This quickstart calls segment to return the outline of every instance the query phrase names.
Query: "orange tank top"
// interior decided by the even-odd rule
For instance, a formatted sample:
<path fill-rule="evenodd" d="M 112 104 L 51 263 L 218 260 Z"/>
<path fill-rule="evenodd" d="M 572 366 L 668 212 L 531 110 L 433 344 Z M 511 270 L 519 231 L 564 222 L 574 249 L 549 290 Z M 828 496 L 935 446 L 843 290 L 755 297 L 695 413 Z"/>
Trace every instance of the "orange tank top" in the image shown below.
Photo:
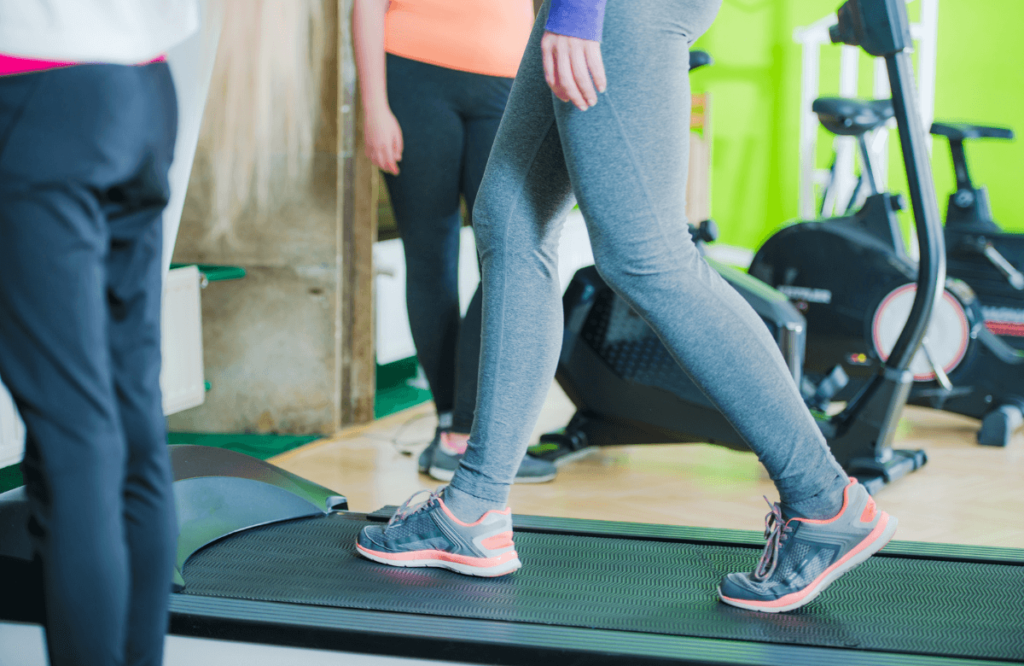
<path fill-rule="evenodd" d="M 385 50 L 391 54 L 452 69 L 501 77 L 514 77 L 525 49 L 534 20 L 532 0 L 391 0 L 386 17 Z"/>

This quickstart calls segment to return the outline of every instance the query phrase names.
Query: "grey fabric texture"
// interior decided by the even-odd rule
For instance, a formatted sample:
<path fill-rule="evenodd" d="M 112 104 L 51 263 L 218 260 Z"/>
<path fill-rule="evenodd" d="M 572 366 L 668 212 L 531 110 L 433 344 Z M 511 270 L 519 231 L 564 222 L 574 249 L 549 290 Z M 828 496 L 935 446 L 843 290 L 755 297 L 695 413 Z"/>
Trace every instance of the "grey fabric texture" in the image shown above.
<path fill-rule="evenodd" d="M 784 502 L 808 517 L 830 517 L 838 511 L 846 478 L 804 404 L 773 339 L 748 303 L 705 262 L 691 240 L 684 211 L 688 158 L 690 91 L 687 71 L 689 46 L 712 24 L 721 0 L 609 0 L 601 49 L 609 85 L 595 106 L 583 112 L 555 98 L 544 80 L 540 46 L 548 5 L 543 6 L 516 78 L 483 179 L 473 215 L 483 281 L 483 326 L 477 412 L 469 448 L 450 485 L 448 507 L 465 520 L 506 504 L 510 486 L 554 376 L 562 338 L 563 313 L 557 267 L 558 245 L 565 215 L 577 201 L 587 224 L 598 270 L 609 285 L 651 326 L 676 360 L 732 422 L 768 470 Z"/>

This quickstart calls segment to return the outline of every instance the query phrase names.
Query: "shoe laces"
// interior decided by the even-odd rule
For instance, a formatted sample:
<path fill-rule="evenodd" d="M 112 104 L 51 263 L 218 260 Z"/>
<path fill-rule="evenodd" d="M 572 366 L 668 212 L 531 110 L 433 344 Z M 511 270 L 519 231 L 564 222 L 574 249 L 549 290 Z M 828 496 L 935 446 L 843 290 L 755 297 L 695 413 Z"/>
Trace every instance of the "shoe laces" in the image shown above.
<path fill-rule="evenodd" d="M 753 574 L 753 578 L 760 583 L 769 579 L 777 568 L 780 546 L 792 529 L 784 519 L 782 513 L 780 503 L 773 503 L 765 497 L 771 511 L 765 516 L 765 524 L 764 537 L 767 541 L 764 551 Z"/>
<path fill-rule="evenodd" d="M 398 509 L 390 519 L 385 529 L 402 522 L 416 513 L 430 506 L 436 501 L 440 499 L 443 487 L 441 487 L 434 491 L 424 490 L 418 491 L 409 497 Z M 415 500 L 424 493 L 428 493 L 428 498 L 417 504 L 413 504 Z"/>

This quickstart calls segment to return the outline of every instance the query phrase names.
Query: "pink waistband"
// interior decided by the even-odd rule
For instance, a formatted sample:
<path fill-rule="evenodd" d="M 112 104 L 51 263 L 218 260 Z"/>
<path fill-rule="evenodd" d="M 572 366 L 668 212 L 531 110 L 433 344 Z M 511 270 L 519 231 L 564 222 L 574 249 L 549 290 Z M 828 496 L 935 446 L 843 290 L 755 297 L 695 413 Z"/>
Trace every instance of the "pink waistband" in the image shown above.
<path fill-rule="evenodd" d="M 4 76 L 37 72 L 83 64 L 78 62 L 45 60 L 19 57 L 0 54 L 0 76 Z M 144 65 L 163 61 L 167 58 L 163 54 L 154 59 L 140 64 Z"/>

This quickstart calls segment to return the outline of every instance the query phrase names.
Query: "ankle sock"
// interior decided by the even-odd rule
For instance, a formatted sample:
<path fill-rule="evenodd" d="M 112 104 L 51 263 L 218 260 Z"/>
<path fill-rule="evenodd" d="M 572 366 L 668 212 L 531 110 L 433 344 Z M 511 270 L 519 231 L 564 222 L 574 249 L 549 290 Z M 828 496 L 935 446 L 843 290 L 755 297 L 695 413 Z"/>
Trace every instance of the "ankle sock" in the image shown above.
<path fill-rule="evenodd" d="M 783 502 L 783 513 L 786 518 L 799 517 L 815 520 L 827 520 L 835 517 L 843 507 L 844 497 L 844 490 L 849 481 L 845 476 L 836 475 L 830 484 L 816 495 L 792 503 Z"/>
<path fill-rule="evenodd" d="M 499 505 L 494 502 L 482 499 L 461 491 L 449 485 L 445 489 L 443 495 L 443 501 L 452 513 L 461 521 L 465 523 L 473 523 L 480 519 L 487 511 L 504 509 L 504 505 Z"/>
<path fill-rule="evenodd" d="M 453 413 L 450 411 L 443 412 L 439 412 L 438 415 L 439 429 L 443 430 L 447 430 L 451 428 L 453 420 Z"/>

